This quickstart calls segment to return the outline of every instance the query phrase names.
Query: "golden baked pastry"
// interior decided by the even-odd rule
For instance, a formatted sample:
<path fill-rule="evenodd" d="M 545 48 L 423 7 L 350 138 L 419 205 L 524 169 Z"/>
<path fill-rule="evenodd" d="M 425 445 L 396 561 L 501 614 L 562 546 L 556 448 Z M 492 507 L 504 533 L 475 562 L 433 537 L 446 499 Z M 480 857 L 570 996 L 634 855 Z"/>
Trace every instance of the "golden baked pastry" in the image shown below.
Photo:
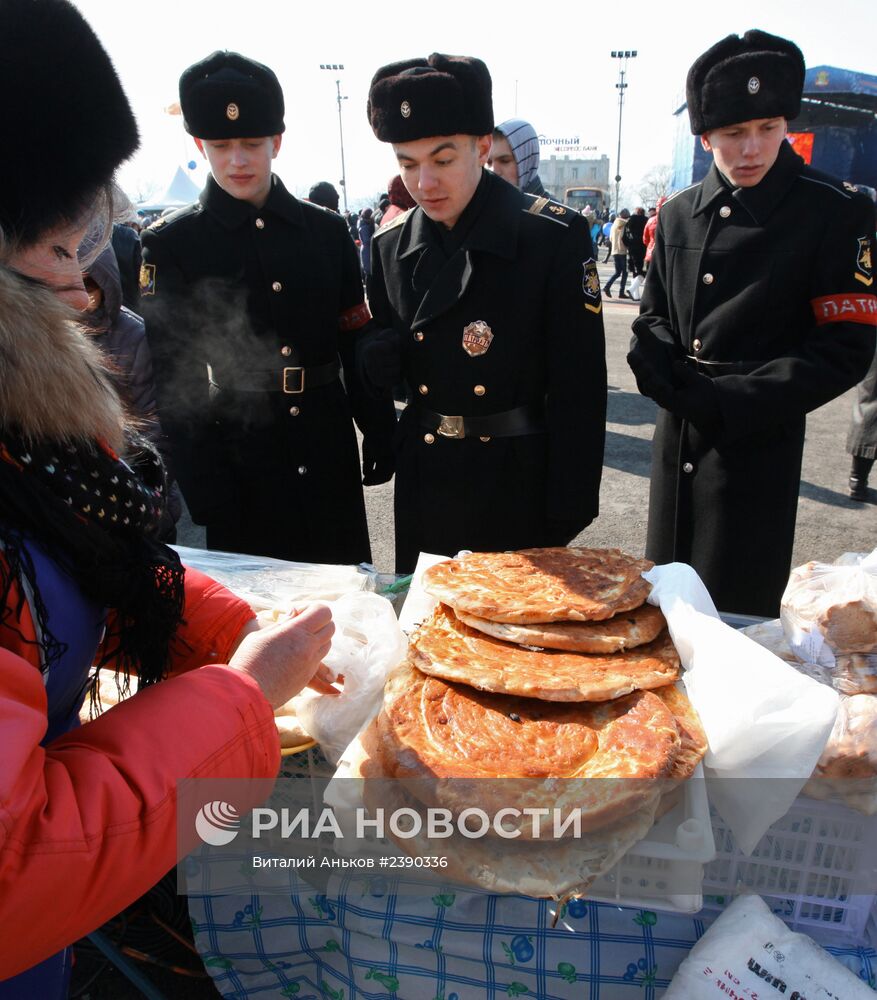
<path fill-rule="evenodd" d="M 707 738 L 697 713 L 684 691 L 674 684 L 653 689 L 652 693 L 659 697 L 674 716 L 681 739 L 681 746 L 672 766 L 670 776 L 678 781 L 686 780 L 691 777 L 698 764 L 706 754 L 708 747 Z"/>
<path fill-rule="evenodd" d="M 398 837 L 387 827 L 387 836 L 405 852 L 415 857 L 445 856 L 449 867 L 437 869 L 443 879 L 495 893 L 511 893 L 539 897 L 557 898 L 571 894 L 584 894 L 595 879 L 615 866 L 627 851 L 647 834 L 653 823 L 655 807 L 643 808 L 612 825 L 571 840 L 532 840 L 485 837 L 470 839 L 456 832 L 449 838 L 428 839 L 423 818 L 425 807 L 398 782 L 384 781 L 364 781 L 363 798 L 367 809 L 374 815 L 376 808 L 383 808 L 385 816 L 401 808 L 413 809 L 421 814 L 422 830 L 413 837 Z"/>
<path fill-rule="evenodd" d="M 644 645 L 655 640 L 666 627 L 666 621 L 660 609 L 647 603 L 637 608 L 616 614 L 612 618 L 589 622 L 566 621 L 526 624 L 509 624 L 478 617 L 461 610 L 456 611 L 457 617 L 468 626 L 498 639 L 526 646 L 586 653 L 611 653 Z"/>
<path fill-rule="evenodd" d="M 522 624 L 561 621 L 582 621 L 603 620 L 643 604 L 652 588 L 640 575 L 654 565 L 650 561 L 630 556 L 617 549 L 555 548 L 537 548 L 504 553 L 475 553 L 434 565 L 423 573 L 422 584 L 426 591 L 456 610 L 499 622 Z"/>
<path fill-rule="evenodd" d="M 553 701 L 603 701 L 613 699 L 639 689 L 649 689 L 672 683 L 679 676 L 680 660 L 667 632 L 651 643 L 625 652 L 586 654 L 547 650 L 531 650 L 491 637 L 464 624 L 448 606 L 439 603 L 430 617 L 415 630 L 409 641 L 409 661 L 423 673 L 470 685 L 481 690 Z"/>
<path fill-rule="evenodd" d="M 399 669 L 387 682 L 383 708 L 376 721 L 373 744 L 365 747 L 376 764 L 371 776 L 399 777 L 416 797 L 428 805 L 444 806 L 456 812 L 472 806 L 486 809 L 543 807 L 582 811 L 582 828 L 590 831 L 609 824 L 656 799 L 665 788 L 659 779 L 670 777 L 682 743 L 673 714 L 657 696 L 642 691 L 611 701 L 595 703 L 557 703 L 490 693 L 424 675 L 410 666 Z"/>

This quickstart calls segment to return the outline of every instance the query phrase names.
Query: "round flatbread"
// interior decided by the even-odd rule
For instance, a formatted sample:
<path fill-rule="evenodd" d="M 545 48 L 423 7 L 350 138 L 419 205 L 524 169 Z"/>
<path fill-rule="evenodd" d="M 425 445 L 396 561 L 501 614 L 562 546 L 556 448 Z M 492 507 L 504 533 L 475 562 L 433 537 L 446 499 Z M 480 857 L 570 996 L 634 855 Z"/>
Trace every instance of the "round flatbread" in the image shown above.
<path fill-rule="evenodd" d="M 678 781 L 688 780 L 708 750 L 708 741 L 697 712 L 684 691 L 674 683 L 666 686 L 653 689 L 652 693 L 659 697 L 673 714 L 681 740 L 681 746 L 671 769 L 670 777 Z"/>
<path fill-rule="evenodd" d="M 377 782 L 365 781 L 363 791 L 364 803 L 373 816 L 377 808 L 382 808 L 385 816 L 400 809 L 410 809 L 420 814 L 422 827 L 414 837 L 398 837 L 388 828 L 387 836 L 406 853 L 414 857 L 441 856 L 447 858 L 448 866 L 437 870 L 445 880 L 490 892 L 554 898 L 575 894 L 585 894 L 593 881 L 616 865 L 626 852 L 648 832 L 654 821 L 655 806 L 641 809 L 613 825 L 571 840 L 509 840 L 485 837 L 470 839 L 456 832 L 449 838 L 431 839 L 426 836 L 425 807 L 409 794 L 399 782 Z"/>
<path fill-rule="evenodd" d="M 458 812 L 465 808 L 536 808 L 581 809 L 583 829 L 592 830 L 619 821 L 660 793 L 661 779 L 669 777 L 682 742 L 672 713 L 659 698 L 646 691 L 610 701 L 597 703 L 559 703 L 480 692 L 468 686 L 449 684 L 407 666 L 393 674 L 386 685 L 384 706 L 377 720 L 378 743 L 373 753 L 384 776 L 403 779 L 409 791 L 426 804 L 446 807 Z M 509 825 L 527 835 L 527 820 L 510 818 Z"/>
<path fill-rule="evenodd" d="M 617 613 L 642 606 L 652 588 L 640 575 L 654 565 L 649 560 L 635 558 L 617 549 L 539 548 L 503 553 L 474 553 L 429 567 L 422 575 L 422 585 L 428 593 L 459 611 L 497 622 L 524 624 L 563 621 L 595 621 L 610 618 Z"/>
<path fill-rule="evenodd" d="M 679 657 L 667 632 L 653 642 L 629 651 L 603 654 L 585 654 L 546 650 L 533 650 L 493 638 L 464 624 L 448 606 L 439 604 L 430 617 L 413 632 L 409 641 L 409 661 L 423 673 L 470 685 L 480 690 L 552 701 L 607 701 L 634 691 L 668 685 L 677 679 L 680 666 Z"/>
<path fill-rule="evenodd" d="M 461 610 L 455 612 L 460 621 L 477 630 L 500 640 L 531 647 L 586 653 L 603 654 L 631 649 L 654 641 L 666 627 L 666 620 L 659 608 L 647 603 L 637 608 L 619 613 L 608 619 L 590 622 L 565 621 L 536 624 L 509 624 L 478 617 Z"/>

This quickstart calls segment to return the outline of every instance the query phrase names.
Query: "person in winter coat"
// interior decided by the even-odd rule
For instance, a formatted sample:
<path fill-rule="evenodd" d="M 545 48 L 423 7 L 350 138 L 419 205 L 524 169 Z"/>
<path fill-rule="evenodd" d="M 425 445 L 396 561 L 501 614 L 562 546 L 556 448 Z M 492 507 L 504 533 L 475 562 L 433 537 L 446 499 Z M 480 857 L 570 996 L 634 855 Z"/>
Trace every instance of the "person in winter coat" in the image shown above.
<path fill-rule="evenodd" d="M 307 562 L 353 564 L 372 560 L 362 486 L 384 483 L 392 477 L 395 412 L 391 400 L 375 400 L 363 392 L 354 363 L 356 341 L 370 323 L 358 258 L 341 216 L 293 197 L 271 169 L 285 133 L 283 92 L 273 70 L 236 52 L 215 52 L 184 70 L 179 82 L 184 124 L 212 169 L 199 200 L 144 230 L 141 305 L 152 353 L 161 422 L 171 444 L 174 469 L 193 521 L 206 526 L 207 548 Z M 361 460 L 355 426 L 363 435 Z"/>
<path fill-rule="evenodd" d="M 713 155 L 713 165 L 703 181 L 669 198 L 661 212 L 651 265 L 628 359 L 640 390 L 660 405 L 654 438 L 646 555 L 655 562 L 686 561 L 697 570 L 721 611 L 776 617 L 791 565 L 806 415 L 862 380 L 874 355 L 877 300 L 873 287 L 874 208 L 863 195 L 805 165 L 785 139 L 787 122 L 799 113 L 805 72 L 803 56 L 793 42 L 753 29 L 741 37 L 729 35 L 698 58 L 689 71 L 686 90 L 692 132 Z"/>
<path fill-rule="evenodd" d="M 126 223 L 116 222 L 113 227 L 111 242 L 112 248 L 117 261 L 122 292 L 122 302 L 129 309 L 136 313 L 139 307 L 139 279 L 142 262 L 142 251 L 139 232 Z"/>
<path fill-rule="evenodd" d="M 123 305 L 119 269 L 112 246 L 103 249 L 89 265 L 83 276 L 90 302 L 84 314 L 84 322 L 94 341 L 111 360 L 117 390 L 126 404 L 139 419 L 141 432 L 159 450 L 168 472 L 168 450 L 156 412 L 155 388 L 151 357 L 142 318 Z M 182 500 L 177 484 L 168 473 L 167 499 L 159 535 L 162 541 L 173 543 L 176 539 L 176 525 L 182 513 Z"/>
<path fill-rule="evenodd" d="M 414 396 L 399 422 L 394 500 L 397 572 L 411 572 L 421 551 L 452 555 L 464 547 L 486 551 L 567 544 L 597 516 L 605 430 L 606 373 L 600 285 L 587 226 L 578 212 L 521 191 L 485 168 L 493 126 L 490 73 L 480 59 L 435 54 L 382 67 L 373 78 L 369 96 L 369 120 L 378 139 L 391 144 L 402 175 L 418 206 L 376 233 L 368 300 L 381 331 L 360 339 L 360 356 L 366 379 L 377 389 L 390 389 L 404 377 Z"/>
<path fill-rule="evenodd" d="M 113 172 L 139 145 L 135 120 L 108 57 L 77 9 L 65 0 L 5 0 L 0 6 L 0 88 L 17 96 L 0 123 L 2 142 L 15 156 L 5 158 L 0 187 L 0 543 L 0 736 L 4 753 L 0 776 L 0 997 L 61 1000 L 67 996 L 73 942 L 103 924 L 160 879 L 178 860 L 177 782 L 192 778 L 275 778 L 281 755 L 272 711 L 313 679 L 329 646 L 332 628 L 329 609 L 316 605 L 276 626 L 260 630 L 248 605 L 208 578 L 183 567 L 176 553 L 155 537 L 165 497 L 161 460 L 129 423 L 95 342 L 83 334 L 76 312 L 88 306 L 76 250 L 97 218 L 110 219 Z M 118 680 L 137 673 L 141 690 L 106 714 L 80 727 L 79 714 L 96 665 L 115 668 Z M 259 802 L 258 781 L 238 782 L 232 805 L 242 815 Z M 67 136 L 42 166 L 46 130 Z"/>
<path fill-rule="evenodd" d="M 490 155 L 487 164 L 489 168 L 525 193 L 546 198 L 551 197 L 546 191 L 539 177 L 540 149 L 538 137 L 531 123 L 518 119 L 508 119 L 494 128 Z"/>
<path fill-rule="evenodd" d="M 849 478 L 849 495 L 853 499 L 864 503 L 870 499 L 868 480 L 877 455 L 877 354 L 864 380 L 858 386 L 845 450 L 853 457 Z"/>
<path fill-rule="evenodd" d="M 643 241 L 645 248 L 645 257 L 644 257 L 646 268 L 650 264 L 654 250 L 658 221 L 660 212 L 667 199 L 662 195 L 658 200 L 653 214 L 647 220 L 643 232 Z"/>
<path fill-rule="evenodd" d="M 375 230 L 375 225 L 372 209 L 367 207 L 361 211 L 358 226 L 358 231 L 360 242 L 360 252 L 362 273 L 365 279 L 371 272 L 371 258 L 372 240 Z"/>
<path fill-rule="evenodd" d="M 620 277 L 619 298 L 631 298 L 625 290 L 626 281 L 628 272 L 627 267 L 627 247 L 624 241 L 624 234 L 630 216 L 629 209 L 623 208 L 619 213 L 612 225 L 610 233 L 610 250 L 613 258 L 615 269 L 614 273 L 605 284 L 603 291 L 607 297 L 611 297 L 611 288 L 616 279 Z"/>
<path fill-rule="evenodd" d="M 395 218 L 410 209 L 415 207 L 416 203 L 410 195 L 404 185 L 401 176 L 397 174 L 390 181 L 388 187 L 388 194 L 390 205 L 383 214 L 380 220 L 379 228 L 385 226 Z"/>

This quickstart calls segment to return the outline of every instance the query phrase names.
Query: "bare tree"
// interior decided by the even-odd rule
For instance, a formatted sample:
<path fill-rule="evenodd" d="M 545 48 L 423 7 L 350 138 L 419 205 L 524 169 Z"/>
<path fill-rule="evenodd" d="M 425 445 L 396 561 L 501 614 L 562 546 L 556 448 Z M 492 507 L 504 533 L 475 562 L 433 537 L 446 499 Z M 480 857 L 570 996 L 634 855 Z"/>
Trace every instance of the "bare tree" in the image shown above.
<path fill-rule="evenodd" d="M 140 177 L 138 177 L 126 192 L 129 198 L 135 206 L 152 201 L 158 193 L 160 186 L 157 182 Z"/>
<path fill-rule="evenodd" d="M 643 176 L 639 184 L 638 191 L 644 207 L 655 206 L 660 197 L 665 197 L 670 193 L 671 167 L 665 163 L 653 167 Z"/>

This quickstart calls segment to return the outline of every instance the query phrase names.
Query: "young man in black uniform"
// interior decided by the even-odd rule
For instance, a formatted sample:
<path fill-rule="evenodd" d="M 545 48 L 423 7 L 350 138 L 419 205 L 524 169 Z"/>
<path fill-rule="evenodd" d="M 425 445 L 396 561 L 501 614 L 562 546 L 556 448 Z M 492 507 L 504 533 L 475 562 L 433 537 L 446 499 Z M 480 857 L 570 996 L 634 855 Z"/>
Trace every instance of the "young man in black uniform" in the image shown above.
<path fill-rule="evenodd" d="M 404 183 L 418 206 L 376 231 L 368 302 L 382 333 L 362 341 L 364 373 L 374 386 L 389 387 L 405 377 L 414 398 L 401 417 L 398 438 L 395 510 L 397 571 L 411 571 L 421 550 L 451 555 L 460 549 L 499 550 L 568 543 L 597 516 L 605 429 L 606 375 L 600 289 L 587 226 L 581 216 L 560 205 L 522 192 L 486 169 L 493 126 L 490 75 L 481 60 L 436 54 L 383 67 L 371 81 L 368 118 L 378 139 L 392 144 Z"/>
<path fill-rule="evenodd" d="M 785 139 L 787 121 L 798 115 L 804 80 L 804 58 L 792 42 L 755 30 L 717 42 L 692 65 L 686 82 L 691 129 L 715 159 L 705 180 L 673 196 L 661 210 L 655 247 L 628 359 L 641 392 L 660 404 L 654 444 L 646 556 L 658 562 L 689 561 L 704 580 L 720 610 L 775 617 L 791 564 L 806 414 L 839 395 L 862 379 L 874 354 L 877 307 L 871 262 L 874 236 L 873 209 L 865 198 L 839 181 L 807 167 Z"/>
<path fill-rule="evenodd" d="M 161 422 L 171 442 L 175 471 L 194 521 L 207 526 L 207 547 L 303 561 L 353 563 L 371 559 L 362 487 L 387 481 L 393 472 L 391 439 L 396 424 L 392 402 L 363 393 L 352 362 L 356 340 L 371 321 L 362 290 L 356 253 L 343 220 L 331 211 L 293 198 L 270 169 L 284 132 L 282 90 L 272 70 L 233 52 L 217 52 L 182 73 L 179 94 L 186 128 L 210 164 L 212 174 L 198 202 L 159 221 L 143 233 L 142 306 L 153 356 Z M 352 414 L 364 436 L 362 482 Z"/>

